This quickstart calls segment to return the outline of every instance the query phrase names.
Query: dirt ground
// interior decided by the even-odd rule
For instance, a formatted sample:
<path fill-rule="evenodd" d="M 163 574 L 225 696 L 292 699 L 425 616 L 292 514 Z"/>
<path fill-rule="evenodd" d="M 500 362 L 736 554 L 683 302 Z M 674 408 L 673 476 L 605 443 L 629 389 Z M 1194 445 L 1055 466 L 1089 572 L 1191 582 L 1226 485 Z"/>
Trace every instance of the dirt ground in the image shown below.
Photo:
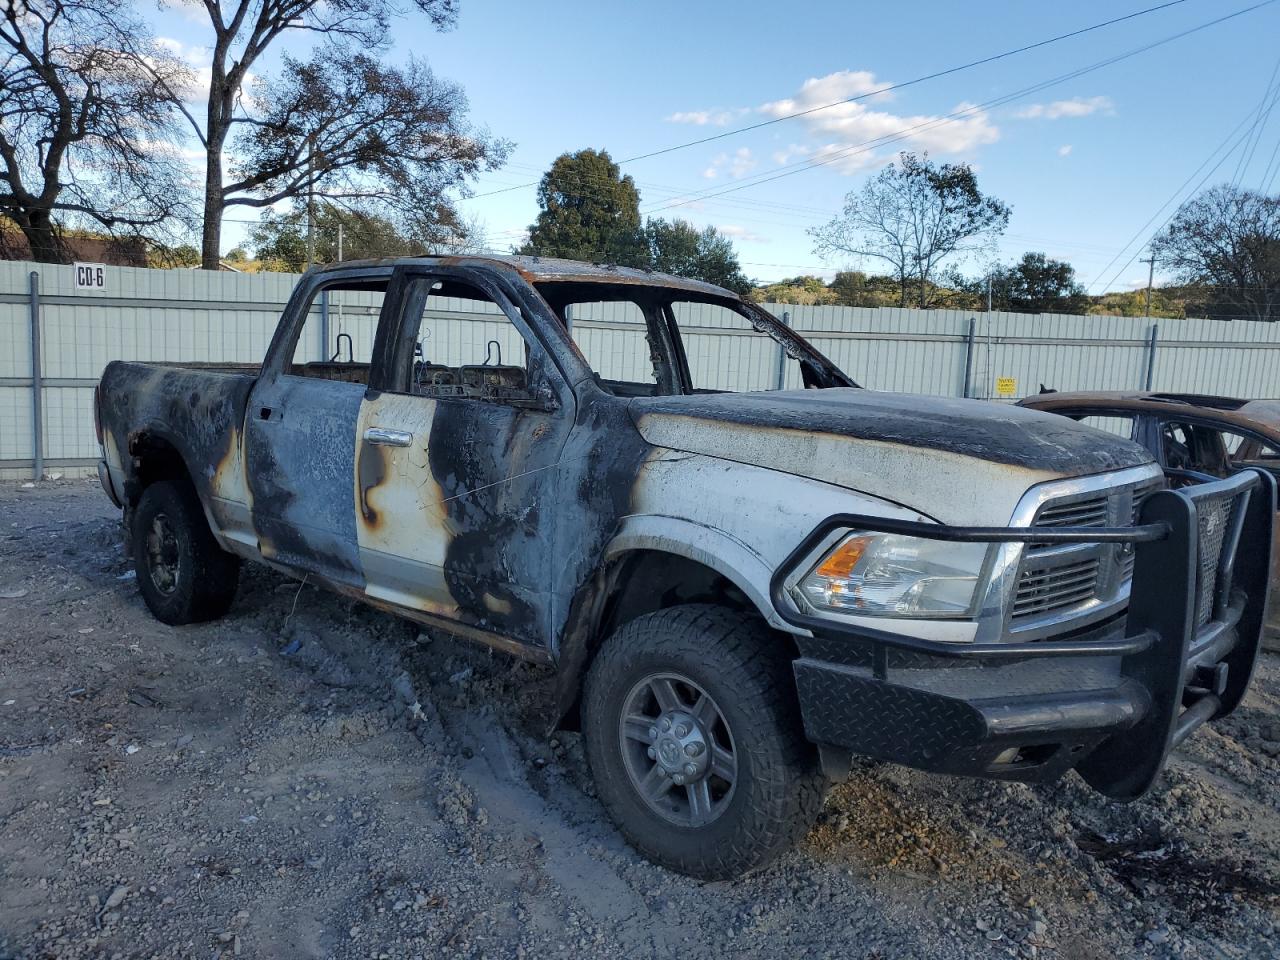
<path fill-rule="evenodd" d="M 700 883 L 663 871 L 634 855 L 600 813 L 575 734 L 546 735 L 551 673 L 450 639 L 427 637 L 384 615 L 257 568 L 247 568 L 230 617 L 191 629 L 161 626 L 145 611 L 120 546 L 118 516 L 94 482 L 0 485 L 0 957 L 654 957 L 1000 958 L 1269 957 L 1280 955 L 1280 655 L 1266 654 L 1249 700 L 1235 716 L 1187 742 L 1152 796 L 1128 806 L 1104 802 L 1072 775 L 1054 786 L 1032 787 L 932 777 L 887 765 L 861 767 L 831 794 L 821 822 L 802 846 L 771 868 L 735 883 Z"/>

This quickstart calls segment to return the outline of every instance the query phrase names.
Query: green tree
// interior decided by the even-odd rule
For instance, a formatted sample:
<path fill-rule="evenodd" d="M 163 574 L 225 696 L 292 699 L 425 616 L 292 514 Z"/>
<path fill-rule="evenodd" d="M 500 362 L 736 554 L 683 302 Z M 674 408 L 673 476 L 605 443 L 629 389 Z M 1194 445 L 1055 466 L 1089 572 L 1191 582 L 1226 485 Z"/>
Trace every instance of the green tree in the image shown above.
<path fill-rule="evenodd" d="M 1181 282 L 1199 290 L 1188 298 L 1187 313 L 1224 319 L 1237 317 L 1272 321 L 1280 319 L 1280 196 L 1270 196 L 1230 185 L 1221 185 L 1209 189 L 1184 203 L 1166 228 L 1152 244 L 1151 252 L 1163 269 L 1172 271 Z"/>
<path fill-rule="evenodd" d="M 992 302 L 996 309 L 1018 312 L 1080 314 L 1088 309 L 1089 299 L 1083 286 L 1076 280 L 1074 268 L 1068 263 L 1050 258 L 1040 252 L 1027 252 L 1017 264 L 996 269 L 992 275 Z"/>
<path fill-rule="evenodd" d="M 537 198 L 540 210 L 526 243 L 517 251 L 524 254 L 639 267 L 649 266 L 649 254 L 641 224 L 638 189 L 630 176 L 623 176 L 618 166 L 604 150 L 586 149 L 560 155 L 540 181 Z"/>
<path fill-rule="evenodd" d="M 828 304 L 836 303 L 836 295 L 819 276 L 802 275 L 755 288 L 752 298 L 758 302 L 803 305 Z"/>
<path fill-rule="evenodd" d="M 978 249 L 1004 231 L 1012 211 L 998 199 L 980 193 L 972 167 L 962 163 L 937 165 L 906 151 L 856 193 L 847 194 L 843 211 L 827 224 L 810 230 L 817 254 L 868 257 L 887 262 L 899 284 L 899 305 L 906 307 L 909 290 L 914 290 L 919 307 L 931 306 L 939 287 L 931 281 L 943 262 Z"/>
<path fill-rule="evenodd" d="M 159 269 L 168 269 L 197 267 L 201 264 L 200 252 L 190 244 L 182 244 L 176 246 L 154 245 L 149 248 L 147 258 L 148 266 Z"/>
<path fill-rule="evenodd" d="M 745 295 L 752 287 L 750 280 L 743 274 L 731 241 L 710 225 L 701 230 L 686 221 L 655 218 L 647 220 L 644 233 L 648 249 L 648 266 L 657 271 L 709 282 Z"/>
<path fill-rule="evenodd" d="M 881 275 L 867 275 L 861 271 L 845 270 L 837 273 L 829 285 L 833 296 L 832 302 L 839 305 L 863 307 L 897 306 L 900 301 L 900 289 L 897 281 L 892 277 Z"/>
<path fill-rule="evenodd" d="M 332 203 L 316 204 L 315 227 L 315 259 L 317 263 L 333 263 L 339 260 L 339 229 L 342 235 L 342 260 L 351 260 L 420 255 L 430 252 L 431 246 L 424 238 L 407 235 L 391 220 L 375 214 L 344 209 Z M 307 266 L 307 220 L 305 206 L 299 206 L 282 214 L 268 212 L 250 231 L 249 242 L 257 257 L 270 270 L 299 273 Z"/>

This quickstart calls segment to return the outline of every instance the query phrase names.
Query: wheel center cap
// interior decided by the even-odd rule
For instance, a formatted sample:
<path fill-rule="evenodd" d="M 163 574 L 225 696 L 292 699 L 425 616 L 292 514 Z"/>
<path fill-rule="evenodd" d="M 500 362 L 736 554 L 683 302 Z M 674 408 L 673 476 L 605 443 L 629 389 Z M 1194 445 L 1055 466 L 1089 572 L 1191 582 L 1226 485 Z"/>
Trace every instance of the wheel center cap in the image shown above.
<path fill-rule="evenodd" d="M 682 748 L 678 741 L 670 737 L 665 737 L 660 742 L 658 748 L 659 755 L 663 766 L 669 769 L 674 769 L 679 765 L 682 755 Z"/>
<path fill-rule="evenodd" d="M 706 735 L 701 726 L 693 716 L 683 711 L 675 710 L 663 714 L 658 720 L 653 757 L 668 775 L 676 779 L 677 784 L 692 782 L 704 776 L 709 766 L 709 753 Z"/>

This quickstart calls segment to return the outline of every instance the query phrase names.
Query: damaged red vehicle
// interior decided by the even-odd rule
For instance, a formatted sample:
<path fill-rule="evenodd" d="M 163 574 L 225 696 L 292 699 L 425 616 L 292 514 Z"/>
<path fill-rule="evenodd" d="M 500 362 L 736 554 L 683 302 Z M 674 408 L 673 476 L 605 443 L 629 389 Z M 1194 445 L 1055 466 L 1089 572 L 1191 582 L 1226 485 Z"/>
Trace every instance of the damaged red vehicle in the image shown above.
<path fill-rule="evenodd" d="M 829 780 L 846 776 L 854 753 L 948 774 L 1044 782 L 1075 770 L 1104 795 L 1127 800 L 1149 790 L 1176 744 L 1240 704 L 1254 668 L 1265 605 L 1276 483 L 1255 469 L 1182 490 L 1166 490 L 1161 467 L 1141 445 L 1042 412 L 982 402 L 864 391 L 822 353 L 758 306 L 710 284 L 641 271 L 542 258 L 427 258 L 340 264 L 302 277 L 260 366 L 111 363 L 96 394 L 104 489 L 124 510 L 143 599 L 159 619 L 176 625 L 220 616 L 232 605 L 240 562 L 254 560 L 396 614 L 555 667 L 559 691 L 546 723 L 580 726 L 601 800 L 630 842 L 656 862 L 701 878 L 733 877 L 775 858 L 813 823 Z M 345 328 L 332 338 L 333 304 L 342 303 Z"/>

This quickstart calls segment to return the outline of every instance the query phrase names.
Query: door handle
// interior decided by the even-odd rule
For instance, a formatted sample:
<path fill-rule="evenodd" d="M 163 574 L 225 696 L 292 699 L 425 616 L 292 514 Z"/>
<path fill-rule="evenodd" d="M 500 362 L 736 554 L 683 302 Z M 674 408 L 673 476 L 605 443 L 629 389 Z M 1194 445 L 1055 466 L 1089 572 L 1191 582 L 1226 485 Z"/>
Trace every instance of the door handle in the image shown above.
<path fill-rule="evenodd" d="M 413 437 L 412 433 L 378 427 L 368 427 L 364 434 L 364 439 L 367 443 L 381 445 L 400 447 L 407 447 L 412 443 Z"/>

